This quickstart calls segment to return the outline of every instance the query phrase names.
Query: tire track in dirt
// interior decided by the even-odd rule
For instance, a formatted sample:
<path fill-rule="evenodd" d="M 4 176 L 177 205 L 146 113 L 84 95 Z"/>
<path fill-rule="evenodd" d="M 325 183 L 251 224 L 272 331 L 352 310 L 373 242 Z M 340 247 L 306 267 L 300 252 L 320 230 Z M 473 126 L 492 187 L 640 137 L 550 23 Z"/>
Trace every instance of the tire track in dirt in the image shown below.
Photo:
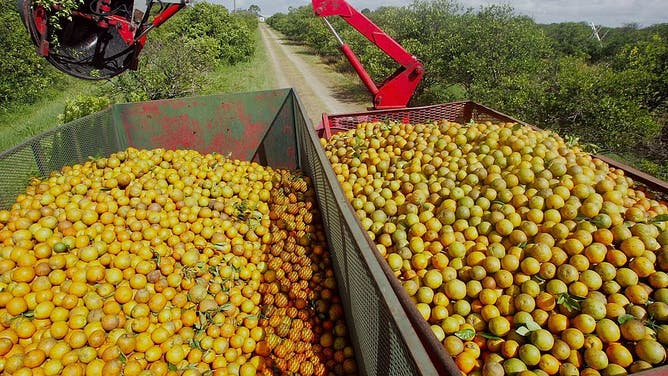
<path fill-rule="evenodd" d="M 276 88 L 285 88 L 290 87 L 294 88 L 303 104 L 309 118 L 315 126 L 321 122 L 322 113 L 335 114 L 366 111 L 366 107 L 371 103 L 359 103 L 352 100 L 343 101 L 336 97 L 340 86 L 339 82 L 333 82 L 334 78 L 332 72 L 327 72 L 327 67 L 323 65 L 313 65 L 302 58 L 299 54 L 300 47 L 286 45 L 276 31 L 270 29 L 266 24 L 260 24 L 260 30 L 267 54 L 271 60 Z"/>

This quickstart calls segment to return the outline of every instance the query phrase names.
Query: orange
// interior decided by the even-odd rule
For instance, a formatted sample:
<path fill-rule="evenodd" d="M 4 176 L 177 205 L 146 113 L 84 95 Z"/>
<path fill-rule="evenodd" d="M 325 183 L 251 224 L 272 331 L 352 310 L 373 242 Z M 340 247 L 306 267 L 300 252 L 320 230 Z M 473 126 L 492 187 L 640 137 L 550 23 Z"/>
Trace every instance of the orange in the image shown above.
<path fill-rule="evenodd" d="M 633 357 L 630 351 L 624 346 L 618 343 L 611 343 L 606 349 L 606 354 L 610 362 L 618 365 L 624 368 L 629 367 L 633 361 Z"/>
<path fill-rule="evenodd" d="M 43 350 L 39 349 L 35 349 L 28 352 L 23 359 L 23 363 L 25 367 L 32 368 L 36 368 L 40 366 L 46 359 L 46 354 Z"/>
<path fill-rule="evenodd" d="M 544 371 L 549 375 L 554 375 L 558 373 L 560 368 L 561 363 L 553 355 L 549 354 L 543 354 L 540 358 L 538 365 L 539 368 Z"/>
<path fill-rule="evenodd" d="M 27 311 L 28 307 L 27 303 L 23 297 L 12 297 L 6 304 L 5 308 L 9 314 L 15 316 Z"/>
<path fill-rule="evenodd" d="M 555 334 L 561 333 L 563 331 L 568 328 L 569 322 L 568 318 L 562 314 L 556 313 L 550 315 L 547 322 L 548 323 L 548 327 L 551 332 Z"/>
<path fill-rule="evenodd" d="M 622 241 L 620 248 L 626 256 L 631 257 L 636 257 L 641 256 L 645 250 L 645 245 L 643 241 L 638 237 L 634 236 L 629 238 Z"/>
<path fill-rule="evenodd" d="M 455 363 L 460 370 L 464 373 L 467 374 L 473 370 L 476 366 L 477 360 L 473 353 L 467 351 L 463 351 L 455 357 Z"/>
<path fill-rule="evenodd" d="M 647 303 L 649 299 L 649 295 L 647 290 L 643 286 L 639 285 L 634 285 L 626 287 L 624 294 L 629 300 L 632 303 L 640 305 Z"/>

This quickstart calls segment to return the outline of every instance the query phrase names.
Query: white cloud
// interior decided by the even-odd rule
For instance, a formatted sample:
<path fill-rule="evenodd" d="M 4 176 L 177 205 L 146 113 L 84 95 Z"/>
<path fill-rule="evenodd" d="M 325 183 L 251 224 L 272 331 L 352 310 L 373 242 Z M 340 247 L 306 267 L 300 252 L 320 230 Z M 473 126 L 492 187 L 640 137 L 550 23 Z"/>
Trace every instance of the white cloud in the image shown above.
<path fill-rule="evenodd" d="M 583 21 L 610 26 L 619 26 L 629 23 L 636 23 L 646 26 L 653 24 L 668 22 L 668 2 L 661 0 L 627 0 L 623 1 L 607 0 L 545 0 L 541 1 L 525 0 L 518 0 L 514 1 L 507 1 L 518 13 L 525 14 L 533 18 L 536 22 L 543 23 L 571 21 Z M 469 1 L 473 3 L 483 3 L 488 6 L 493 1 Z"/>

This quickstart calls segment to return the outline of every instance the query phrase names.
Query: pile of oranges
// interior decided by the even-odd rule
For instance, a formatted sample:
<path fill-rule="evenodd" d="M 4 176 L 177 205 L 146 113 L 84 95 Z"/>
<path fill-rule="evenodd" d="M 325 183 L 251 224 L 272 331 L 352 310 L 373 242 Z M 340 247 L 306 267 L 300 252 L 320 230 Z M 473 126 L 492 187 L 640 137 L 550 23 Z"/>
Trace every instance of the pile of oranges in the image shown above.
<path fill-rule="evenodd" d="M 464 374 L 488 376 L 507 375 L 613 376 L 636 372 L 666 364 L 668 340 L 668 211 L 666 203 L 654 199 L 623 173 L 548 131 L 538 131 L 519 124 L 465 123 L 442 121 L 426 124 L 364 123 L 321 142 L 343 189 L 365 229 L 435 335 Z"/>
<path fill-rule="evenodd" d="M 357 370 L 344 319 L 324 233 L 309 180 L 301 174 L 188 150 L 139 150 L 131 148 L 107 157 L 64 168 L 42 181 L 34 180 L 9 210 L 0 210 L 0 373 L 14 375 L 279 375 L 293 373 L 304 375 L 355 374 Z"/>

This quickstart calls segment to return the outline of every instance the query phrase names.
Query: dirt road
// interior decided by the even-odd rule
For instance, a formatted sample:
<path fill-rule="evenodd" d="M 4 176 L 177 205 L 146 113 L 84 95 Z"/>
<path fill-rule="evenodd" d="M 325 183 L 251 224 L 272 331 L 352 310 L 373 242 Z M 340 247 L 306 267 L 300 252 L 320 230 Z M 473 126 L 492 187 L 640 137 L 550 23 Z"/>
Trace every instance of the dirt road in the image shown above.
<path fill-rule="evenodd" d="M 315 126 L 319 124 L 323 113 L 336 114 L 365 111 L 370 104 L 370 95 L 367 103 L 359 102 L 359 98 L 350 93 L 350 78 L 335 72 L 327 66 L 320 62 L 318 58 L 307 54 L 304 47 L 290 44 L 285 41 L 273 30 L 265 24 L 260 24 L 260 29 L 269 59 L 271 59 L 276 88 L 283 88 L 290 87 L 294 88 L 306 109 L 307 115 Z M 360 81 L 358 86 L 363 87 Z"/>

